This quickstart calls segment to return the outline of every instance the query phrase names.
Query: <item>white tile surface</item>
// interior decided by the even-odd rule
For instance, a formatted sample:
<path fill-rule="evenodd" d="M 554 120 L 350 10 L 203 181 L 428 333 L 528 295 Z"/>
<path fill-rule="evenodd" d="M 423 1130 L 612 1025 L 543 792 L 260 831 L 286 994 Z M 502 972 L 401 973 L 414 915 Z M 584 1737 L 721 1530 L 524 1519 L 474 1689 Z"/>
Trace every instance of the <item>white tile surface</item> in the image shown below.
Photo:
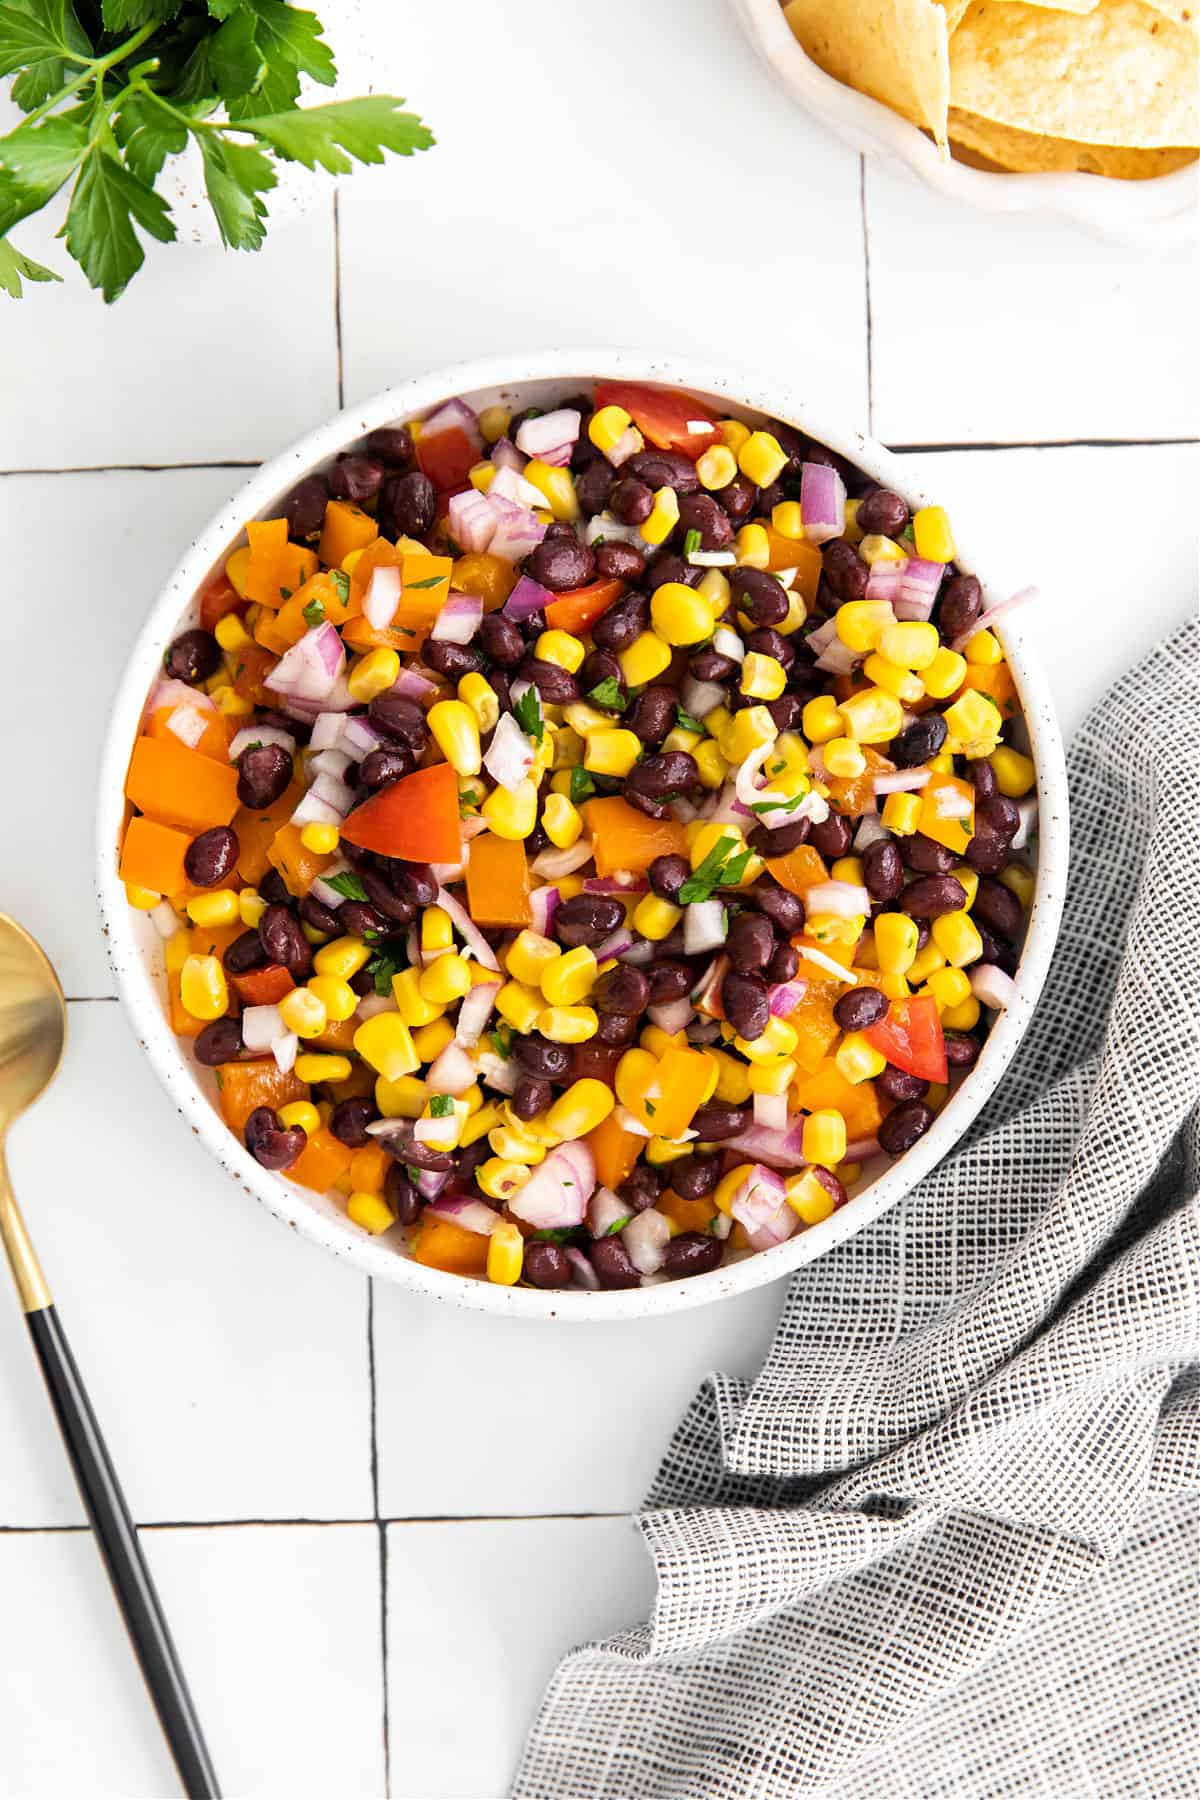
<path fill-rule="evenodd" d="M 986 214 L 949 203 L 909 174 L 870 162 L 866 177 L 873 329 L 874 433 L 888 443 L 995 442 L 1195 436 L 1198 416 L 1197 359 L 1189 344 L 1197 297 L 1196 251 L 1185 249 L 1161 256 L 1104 245 L 1055 221 Z"/>
<path fill-rule="evenodd" d="M 455 9 L 455 33 L 470 55 L 447 55 L 441 8 L 407 8 L 403 38 L 403 88 L 435 129 L 439 148 L 419 163 L 354 175 L 341 192 L 343 327 L 347 400 L 352 401 L 419 369 L 512 347 L 615 344 L 696 352 L 752 367 L 782 369 L 815 402 L 865 423 L 865 311 L 858 158 L 801 118 L 757 62 L 723 0 L 613 0 L 598 9 L 532 0 L 518 7 L 464 0 Z M 506 89 L 499 70 L 517 71 L 517 85 Z"/>
<path fill-rule="evenodd" d="M 371 1510 L 366 1283 L 295 1236 L 230 1181 L 182 1127 L 114 1002 L 72 1006 L 66 1066 L 46 1096 L 12 1133 L 9 1151 L 11 1173 L 135 1518 L 157 1520 L 363 1517 Z M 0 1320 L 0 1525 L 75 1522 L 83 1516 L 17 1309 L 5 1303 Z"/>
<path fill-rule="evenodd" d="M 378 1534 L 373 1526 L 153 1530 L 142 1535 L 146 1554 L 168 1616 L 224 1791 L 228 1796 L 364 1800 L 383 1794 L 382 1673 Z M 81 1533 L 0 1536 L 0 1592 L 4 1597 L 4 1671 L 0 1681 L 0 1787 L 10 1800 L 154 1800 L 179 1790 L 90 1536 Z"/>
<path fill-rule="evenodd" d="M 388 1531 L 388 1640 L 391 1794 L 405 1800 L 479 1800 L 507 1793 L 518 1756 L 546 1681 L 561 1656 L 580 1643 L 640 1623 L 653 1599 L 649 1560 L 629 1520 L 557 1520 L 485 1525 L 392 1525 Z"/>
<path fill-rule="evenodd" d="M 769 1342 L 785 1291 L 779 1284 L 679 1318 L 557 1329 L 550 1324 L 506 1322 L 501 1333 L 491 1315 L 460 1313 L 383 1288 L 376 1289 L 375 1309 L 380 1509 L 386 1517 L 631 1511 L 641 1503 L 677 1421 L 707 1372 L 716 1368 L 747 1375 L 757 1370 Z"/>

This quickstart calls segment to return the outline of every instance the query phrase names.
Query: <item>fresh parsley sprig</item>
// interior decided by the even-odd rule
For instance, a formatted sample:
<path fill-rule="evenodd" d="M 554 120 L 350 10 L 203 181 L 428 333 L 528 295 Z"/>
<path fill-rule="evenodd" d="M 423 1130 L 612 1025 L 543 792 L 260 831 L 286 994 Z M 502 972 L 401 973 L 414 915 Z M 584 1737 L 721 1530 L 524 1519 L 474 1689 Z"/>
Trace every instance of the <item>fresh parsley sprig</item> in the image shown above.
<path fill-rule="evenodd" d="M 743 875 L 753 853 L 749 848 L 738 849 L 739 840 L 734 835 L 722 836 L 680 888 L 677 897 L 679 903 L 684 905 L 708 900 L 718 887 L 736 885 Z"/>
<path fill-rule="evenodd" d="M 536 688 L 530 685 L 513 705 L 512 711 L 518 725 L 525 734 L 540 744 L 544 734 L 544 723 L 541 706 L 540 697 Z"/>
<path fill-rule="evenodd" d="M 143 235 L 168 243 L 177 235 L 167 204 L 155 188 L 167 160 L 194 142 L 200 151 L 208 200 L 227 248 L 257 250 L 266 236 L 267 195 L 277 184 L 276 159 L 344 174 L 357 162 L 380 163 L 387 151 L 407 156 L 434 143 L 429 129 L 394 96 L 376 95 L 299 107 L 301 77 L 331 87 L 337 68 L 317 15 L 281 0 L 76 0 L 24 0 L 0 0 L 0 79 L 12 76 L 11 97 L 27 117 L 0 140 L 0 289 L 19 298 L 25 281 L 59 280 L 58 274 L 22 255 L 8 235 L 70 185 L 63 235 L 67 250 L 108 303 L 120 295 L 144 262 Z"/>

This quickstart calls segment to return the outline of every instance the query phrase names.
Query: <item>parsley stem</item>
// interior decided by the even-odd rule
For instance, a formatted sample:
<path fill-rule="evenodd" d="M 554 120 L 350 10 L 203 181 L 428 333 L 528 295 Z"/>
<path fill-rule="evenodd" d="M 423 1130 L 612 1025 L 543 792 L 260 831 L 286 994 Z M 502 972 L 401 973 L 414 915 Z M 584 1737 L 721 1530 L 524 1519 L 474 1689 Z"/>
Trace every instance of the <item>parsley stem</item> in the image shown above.
<path fill-rule="evenodd" d="M 64 50 L 59 53 L 62 61 L 84 64 L 82 72 L 23 119 L 22 124 L 25 128 L 36 124 L 55 110 L 65 100 L 94 80 L 102 90 L 103 77 L 107 70 L 127 58 L 158 29 L 160 22 L 154 21 L 144 25 L 121 45 L 101 58 L 85 58 L 74 52 Z"/>

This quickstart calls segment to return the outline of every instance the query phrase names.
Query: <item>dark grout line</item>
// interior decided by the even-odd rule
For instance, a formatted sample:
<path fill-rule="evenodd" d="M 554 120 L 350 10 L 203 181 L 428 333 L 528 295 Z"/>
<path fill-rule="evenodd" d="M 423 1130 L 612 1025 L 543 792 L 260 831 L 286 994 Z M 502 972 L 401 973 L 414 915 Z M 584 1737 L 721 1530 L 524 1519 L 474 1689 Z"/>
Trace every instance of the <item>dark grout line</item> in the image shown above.
<path fill-rule="evenodd" d="M 920 442 L 887 445 L 892 454 L 986 452 L 1000 452 L 1016 450 L 1044 450 L 1086 448 L 1124 448 L 1188 447 L 1200 443 L 1200 438 L 1183 436 L 1148 438 L 1099 438 L 1011 441 Z"/>
<path fill-rule="evenodd" d="M 173 463 L 145 463 L 66 466 L 59 468 L 36 467 L 0 469 L 0 479 L 30 476 L 50 476 L 107 473 L 146 472 L 190 472 L 210 470 L 253 470 L 262 467 L 262 459 L 224 459 L 222 460 Z"/>
<path fill-rule="evenodd" d="M 369 1386 L 369 1448 L 372 1508 L 377 1531 L 380 1585 L 380 1627 L 382 1730 L 385 1783 L 385 1794 L 390 1796 L 390 1728 L 388 1682 L 388 1562 L 386 1526 L 380 1516 L 379 1497 L 378 1416 L 377 1402 L 378 1396 L 374 1328 L 374 1281 L 368 1277 L 367 1288 L 367 1343 Z"/>
<path fill-rule="evenodd" d="M 381 1521 L 377 1525 L 380 1566 L 380 1603 L 383 1749 L 384 1771 L 384 1794 L 391 1798 L 391 1757 L 389 1689 L 388 1598 L 388 1554 L 386 1525 Z"/>
<path fill-rule="evenodd" d="M 860 217 L 864 266 L 867 379 L 867 404 L 868 432 L 873 435 L 874 430 L 873 316 L 872 307 L 869 235 L 866 193 L 866 166 L 865 155 L 860 155 Z"/>
<path fill-rule="evenodd" d="M 64 996 L 69 1005 L 90 1004 L 116 1004 L 118 997 L 114 995 L 76 995 L 68 994 Z"/>
<path fill-rule="evenodd" d="M 391 1526 L 457 1524 L 522 1524 L 624 1519 L 635 1515 L 623 1512 L 573 1512 L 569 1513 L 495 1515 L 422 1515 L 398 1517 L 363 1517 L 319 1518 L 308 1517 L 156 1520 L 137 1522 L 137 1530 L 154 1531 L 217 1530 L 251 1527 L 311 1528 L 377 1527 L 382 1540 Z M 34 1525 L 0 1524 L 0 1535 L 78 1535 L 90 1533 L 88 1524 L 60 1524 Z"/>
<path fill-rule="evenodd" d="M 334 315 L 336 350 L 338 407 L 343 408 L 345 403 L 342 310 L 340 224 L 339 191 L 335 185 L 333 201 L 334 269 Z"/>

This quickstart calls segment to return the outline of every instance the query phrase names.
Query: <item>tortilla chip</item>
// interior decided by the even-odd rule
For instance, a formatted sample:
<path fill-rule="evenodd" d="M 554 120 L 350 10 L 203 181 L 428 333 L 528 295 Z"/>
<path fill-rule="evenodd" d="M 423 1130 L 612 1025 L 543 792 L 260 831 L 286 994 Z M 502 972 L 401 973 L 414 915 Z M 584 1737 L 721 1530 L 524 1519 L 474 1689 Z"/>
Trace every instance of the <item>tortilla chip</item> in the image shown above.
<path fill-rule="evenodd" d="M 949 116 L 949 130 L 955 156 L 973 166 L 986 166 L 1010 172 L 1080 172 L 1127 180 L 1144 180 L 1167 174 L 1196 160 L 1200 152 L 1189 148 L 1142 149 L 1083 144 L 1008 127 L 952 107 Z"/>
<path fill-rule="evenodd" d="M 1099 4 L 1099 0 L 1028 0 L 1028 3 L 1044 9 L 1073 13 L 1082 15 L 1091 13 Z"/>
<path fill-rule="evenodd" d="M 958 109 L 1017 129 L 1079 143 L 1145 148 L 1200 145 L 1200 108 L 1197 103 L 1196 40 L 1190 29 L 1169 22 L 1139 0 L 1103 0 L 1089 16 L 1066 14 L 1012 0 L 973 0 L 950 43 L 952 100 Z"/>
<path fill-rule="evenodd" d="M 1145 0 L 1146 4 L 1163 16 L 1176 23 L 1200 29 L 1200 9 L 1195 0 Z"/>
<path fill-rule="evenodd" d="M 952 34 L 957 27 L 968 8 L 971 0 L 940 0 L 947 15 L 948 31 Z"/>
<path fill-rule="evenodd" d="M 805 53 L 827 74 L 882 103 L 920 127 L 929 130 L 944 152 L 950 87 L 947 14 L 935 0 L 862 0 L 852 5 L 846 0 L 788 0 L 783 13 Z"/>

